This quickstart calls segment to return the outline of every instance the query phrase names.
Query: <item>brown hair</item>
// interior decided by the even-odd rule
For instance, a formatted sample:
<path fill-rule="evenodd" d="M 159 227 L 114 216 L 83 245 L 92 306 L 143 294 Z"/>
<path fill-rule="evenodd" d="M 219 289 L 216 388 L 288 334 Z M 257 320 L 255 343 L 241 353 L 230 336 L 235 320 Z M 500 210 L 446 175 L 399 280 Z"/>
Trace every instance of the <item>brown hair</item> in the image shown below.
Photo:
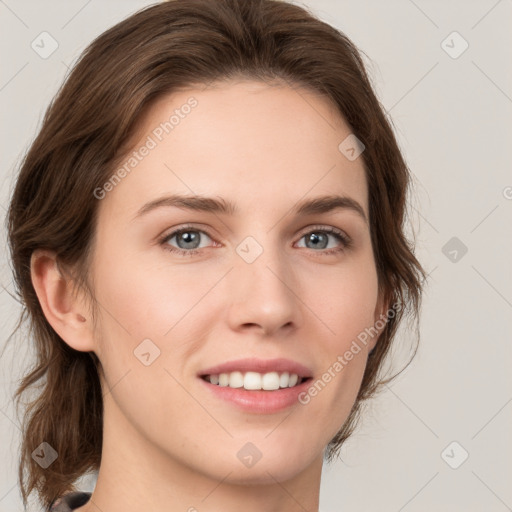
<path fill-rule="evenodd" d="M 362 401 L 372 396 L 383 382 L 378 373 L 401 319 L 408 313 L 417 319 L 424 273 L 404 233 L 410 176 L 390 125 L 372 89 L 358 50 L 344 34 L 297 6 L 279 0 L 179 0 L 147 7 L 103 33 L 86 49 L 47 110 L 42 127 L 23 160 L 8 213 L 9 240 L 17 291 L 23 306 L 20 324 L 28 318 L 36 350 L 36 363 L 17 389 L 18 406 L 21 395 L 39 383 L 41 387 L 25 411 L 19 476 L 24 504 L 34 489 L 47 507 L 55 498 L 71 490 L 76 479 L 88 471 L 98 469 L 101 458 L 102 428 L 102 392 L 98 375 L 101 367 L 96 354 L 74 351 L 57 335 L 45 318 L 31 281 L 30 261 L 33 251 L 40 248 L 56 251 L 59 263 L 76 271 L 76 282 L 87 289 L 86 269 L 94 235 L 98 203 L 93 192 L 107 181 L 141 118 L 156 99 L 179 89 L 237 76 L 271 83 L 279 80 L 314 91 L 331 101 L 366 148 L 362 155 L 368 183 L 370 227 L 380 292 L 387 302 L 401 305 L 393 317 L 389 318 L 377 344 L 369 356 L 360 391 L 349 418 L 330 443 L 325 455 L 330 461 L 354 429 Z M 41 468 L 30 455 L 44 440 L 58 452 L 58 458 L 46 469 Z"/>

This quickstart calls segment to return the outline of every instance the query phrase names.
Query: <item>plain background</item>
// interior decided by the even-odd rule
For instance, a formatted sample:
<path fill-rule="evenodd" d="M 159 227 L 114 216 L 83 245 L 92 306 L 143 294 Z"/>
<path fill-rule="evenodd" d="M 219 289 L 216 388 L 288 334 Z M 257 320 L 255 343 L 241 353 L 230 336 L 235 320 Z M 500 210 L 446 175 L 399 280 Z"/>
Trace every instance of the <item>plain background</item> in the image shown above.
<path fill-rule="evenodd" d="M 311 0 L 299 3 L 346 33 L 369 58 L 366 62 L 379 98 L 393 120 L 399 141 L 414 176 L 411 224 L 417 239 L 417 254 L 430 276 L 422 310 L 420 348 L 415 359 L 405 372 L 371 404 L 359 430 L 343 448 L 342 460 L 324 469 L 321 493 L 321 511 L 438 512 L 512 510 L 512 443 L 510 433 L 512 418 L 511 354 L 512 303 L 511 268 L 512 176 L 510 170 L 512 139 L 512 4 L 511 0 L 448 1 Z M 45 109 L 71 65 L 88 43 L 110 26 L 151 2 L 143 0 L 45 0 L 1 0 L 0 5 L 1 61 L 0 73 L 1 137 L 0 212 L 5 216 L 17 164 L 38 129 Z M 22 511 L 16 468 L 20 425 L 11 400 L 21 370 L 30 362 L 30 340 L 21 338 L 7 346 L 1 361 L 0 422 L 0 512 Z M 2 226 L 0 313 L 2 346 L 10 334 L 20 309 L 16 303 Z M 57 50 L 44 60 L 30 45 L 45 30 L 58 42 Z M 400 334 L 404 348 L 413 334 L 410 330 Z M 84 480 L 84 491 L 94 482 Z"/>

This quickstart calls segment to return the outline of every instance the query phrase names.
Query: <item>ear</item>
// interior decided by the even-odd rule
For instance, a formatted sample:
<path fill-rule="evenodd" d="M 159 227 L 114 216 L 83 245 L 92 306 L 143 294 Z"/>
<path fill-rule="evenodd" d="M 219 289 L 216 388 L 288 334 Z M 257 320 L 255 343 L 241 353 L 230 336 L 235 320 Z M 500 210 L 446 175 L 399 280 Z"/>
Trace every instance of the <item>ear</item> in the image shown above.
<path fill-rule="evenodd" d="M 385 328 L 387 324 L 388 318 L 388 314 L 390 303 L 390 299 L 384 296 L 384 293 L 379 293 L 379 298 L 378 298 L 374 314 L 374 327 L 378 332 L 370 341 L 367 346 L 368 346 L 368 354 L 374 349 L 382 332 Z"/>
<path fill-rule="evenodd" d="M 60 337 L 73 349 L 86 352 L 95 350 L 92 320 L 82 293 L 73 294 L 73 282 L 69 276 L 64 276 L 57 263 L 56 254 L 52 251 L 38 249 L 31 255 L 31 279 L 42 309 L 47 320 Z"/>

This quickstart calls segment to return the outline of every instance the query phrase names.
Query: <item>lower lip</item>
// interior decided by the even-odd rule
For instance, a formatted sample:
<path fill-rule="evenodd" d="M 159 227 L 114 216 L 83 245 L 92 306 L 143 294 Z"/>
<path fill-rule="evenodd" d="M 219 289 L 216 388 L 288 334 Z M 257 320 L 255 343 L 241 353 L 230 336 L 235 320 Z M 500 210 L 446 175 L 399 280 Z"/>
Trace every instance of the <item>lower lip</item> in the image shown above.
<path fill-rule="evenodd" d="M 298 403 L 298 395 L 309 387 L 311 379 L 307 379 L 297 386 L 270 391 L 258 390 L 252 391 L 241 388 L 231 388 L 227 386 L 214 385 L 201 378 L 198 378 L 206 388 L 217 397 L 234 405 L 240 409 L 249 412 L 264 414 L 270 414 L 282 411 Z"/>

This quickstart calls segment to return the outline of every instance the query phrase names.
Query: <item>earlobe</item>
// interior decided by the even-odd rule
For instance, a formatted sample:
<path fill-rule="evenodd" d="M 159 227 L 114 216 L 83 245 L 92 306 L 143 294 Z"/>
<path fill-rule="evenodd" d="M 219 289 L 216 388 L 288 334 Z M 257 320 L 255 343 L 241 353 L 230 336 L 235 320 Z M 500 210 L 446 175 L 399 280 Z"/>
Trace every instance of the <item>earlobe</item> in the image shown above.
<path fill-rule="evenodd" d="M 87 319 L 89 315 L 85 308 L 85 302 L 73 293 L 73 281 L 62 273 L 59 267 L 55 252 L 40 249 L 33 252 L 31 259 L 31 277 L 33 286 L 46 319 L 61 338 L 72 348 L 79 351 L 93 351 L 95 347 L 91 321 Z"/>

